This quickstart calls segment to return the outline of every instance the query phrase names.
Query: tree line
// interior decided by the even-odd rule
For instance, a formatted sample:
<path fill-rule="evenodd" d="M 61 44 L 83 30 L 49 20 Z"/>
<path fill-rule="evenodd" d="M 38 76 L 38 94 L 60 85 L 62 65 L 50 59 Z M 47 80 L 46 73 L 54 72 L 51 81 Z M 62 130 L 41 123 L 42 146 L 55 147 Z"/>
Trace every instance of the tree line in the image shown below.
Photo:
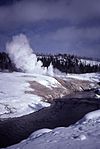
<path fill-rule="evenodd" d="M 55 68 L 61 71 L 61 72 L 70 73 L 85 73 L 100 72 L 100 63 L 96 63 L 95 65 L 91 65 L 91 63 L 86 63 L 84 59 L 84 64 L 79 57 L 72 55 L 67 54 L 63 54 L 51 55 L 52 54 L 46 55 L 41 54 L 39 55 L 38 53 L 37 57 L 37 61 L 42 61 L 43 65 L 43 67 L 47 67 L 48 68 L 52 62 L 53 68 Z M 14 64 L 9 57 L 9 55 L 8 54 L 4 52 L 0 52 L 0 70 L 2 71 L 6 70 L 13 71 L 18 71 Z"/>
<path fill-rule="evenodd" d="M 43 64 L 44 67 L 49 67 L 50 63 L 52 63 L 53 67 L 56 68 L 62 72 L 69 73 L 89 73 L 96 72 L 100 72 L 100 63 L 94 64 L 96 65 L 91 65 L 91 63 L 89 63 L 87 64 L 84 59 L 84 64 L 81 60 L 81 59 L 76 56 L 67 54 L 58 54 L 56 55 L 38 55 L 38 60 L 41 60 Z"/>
<path fill-rule="evenodd" d="M 3 71 L 7 70 L 12 71 L 16 71 L 16 67 L 15 66 L 12 62 L 7 53 L 3 52 L 0 52 L 0 70 Z"/>

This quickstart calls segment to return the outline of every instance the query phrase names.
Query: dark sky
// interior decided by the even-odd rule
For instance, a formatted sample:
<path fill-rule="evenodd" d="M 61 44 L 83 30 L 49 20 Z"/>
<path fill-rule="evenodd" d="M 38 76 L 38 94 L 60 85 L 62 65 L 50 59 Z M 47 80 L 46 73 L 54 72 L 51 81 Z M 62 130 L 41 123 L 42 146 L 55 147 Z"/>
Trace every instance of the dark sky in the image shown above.
<path fill-rule="evenodd" d="M 4 50 L 5 48 L 5 44 L 7 40 L 11 40 L 11 36 L 21 33 L 23 33 L 27 35 L 30 41 L 32 47 L 35 52 L 42 52 L 53 53 L 57 52 L 64 53 L 73 53 L 79 55 L 91 57 L 100 58 L 100 0 L 0 0 L 0 50 Z"/>

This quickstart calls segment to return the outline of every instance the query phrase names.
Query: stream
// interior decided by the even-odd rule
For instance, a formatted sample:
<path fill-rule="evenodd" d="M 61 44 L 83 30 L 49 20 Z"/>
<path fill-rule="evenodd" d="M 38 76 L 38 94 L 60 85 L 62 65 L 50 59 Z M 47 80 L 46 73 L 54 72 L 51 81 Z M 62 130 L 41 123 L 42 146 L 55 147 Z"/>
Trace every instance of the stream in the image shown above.
<path fill-rule="evenodd" d="M 23 140 L 29 137 L 30 134 L 39 129 L 45 128 L 49 128 L 52 129 L 58 127 L 67 127 L 75 123 L 79 120 L 83 118 L 85 114 L 86 114 L 92 111 L 100 109 L 100 100 L 96 98 L 95 99 L 95 95 L 94 90 L 89 91 L 77 92 L 62 98 L 56 99 L 53 102 L 50 107 L 44 108 L 38 111 L 21 117 L 13 118 L 9 118 L 5 120 L 1 120 L 0 123 L 0 148 L 5 147 L 18 143 Z"/>

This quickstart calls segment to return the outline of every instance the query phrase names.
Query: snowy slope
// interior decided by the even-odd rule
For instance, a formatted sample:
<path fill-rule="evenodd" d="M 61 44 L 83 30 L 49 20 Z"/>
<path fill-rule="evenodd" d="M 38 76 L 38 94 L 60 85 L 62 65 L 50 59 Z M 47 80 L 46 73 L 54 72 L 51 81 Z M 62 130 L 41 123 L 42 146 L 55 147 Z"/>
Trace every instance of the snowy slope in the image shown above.
<path fill-rule="evenodd" d="M 54 73 L 55 77 L 57 77 L 61 78 L 65 80 L 72 79 L 70 78 L 75 79 L 82 80 L 94 82 L 95 80 L 95 82 L 99 82 L 100 80 L 100 73 L 90 73 L 78 74 L 74 74 L 70 73 L 72 74 L 68 73 L 70 74 L 66 73 L 68 74 L 64 73 L 63 73 L 57 69 L 54 69 Z"/>
<path fill-rule="evenodd" d="M 19 73 L 13 72 L 15 73 L 0 73 L 0 118 L 14 117 L 18 116 L 25 115 L 38 110 L 44 107 L 50 106 L 50 104 L 45 102 L 43 102 L 43 98 L 37 95 L 29 93 L 30 92 L 34 91 L 34 89 L 30 88 L 30 84 L 27 82 L 32 81 L 33 81 L 37 82 L 42 85 L 51 90 L 53 89 L 51 88 L 62 87 L 60 83 L 55 79 L 53 77 L 40 75 L 35 74 Z M 25 93 L 26 92 L 28 93 Z"/>
<path fill-rule="evenodd" d="M 67 74 L 66 78 L 72 78 L 80 80 L 87 80 L 93 82 L 95 81 L 98 82 L 100 81 L 100 73 L 86 73 L 84 74 Z"/>
<path fill-rule="evenodd" d="M 95 65 L 100 65 L 100 62 L 98 61 L 88 60 L 84 59 L 80 59 L 81 63 L 83 63 L 83 64 L 92 66 Z"/>
<path fill-rule="evenodd" d="M 98 111 L 91 112 L 87 114 L 84 118 L 75 124 L 69 127 L 63 127 L 55 128 L 54 130 L 46 129 L 39 130 L 35 132 L 26 140 L 25 140 L 18 144 L 7 148 L 8 149 L 45 149 L 82 149 L 99 149 L 100 147 L 100 110 L 96 110 Z"/>
<path fill-rule="evenodd" d="M 55 77 L 60 78 L 63 80 L 69 80 L 74 79 L 84 81 L 90 81 L 91 83 L 98 82 L 96 83 L 100 82 L 100 73 L 91 73 L 77 74 L 71 74 L 73 73 L 69 74 L 71 73 L 68 74 L 62 73 L 57 69 L 55 69 L 54 72 Z"/>

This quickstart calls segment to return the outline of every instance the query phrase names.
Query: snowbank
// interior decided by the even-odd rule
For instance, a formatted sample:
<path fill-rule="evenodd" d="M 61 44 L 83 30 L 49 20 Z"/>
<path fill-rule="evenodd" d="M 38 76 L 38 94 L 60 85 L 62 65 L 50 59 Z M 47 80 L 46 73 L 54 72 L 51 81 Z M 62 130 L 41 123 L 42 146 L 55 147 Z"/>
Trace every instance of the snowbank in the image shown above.
<path fill-rule="evenodd" d="M 86 120 L 81 123 L 78 123 L 72 126 L 65 128 L 66 127 L 61 127 L 51 130 L 47 129 L 43 129 L 33 133 L 28 139 L 23 141 L 20 143 L 7 148 L 8 149 L 17 149 L 15 148 L 22 149 L 34 149 L 32 148 L 41 149 L 45 149 L 43 148 L 50 149 L 62 149 L 60 148 L 67 149 L 65 148 L 72 149 L 99 149 L 100 147 L 100 117 L 98 118 L 100 115 L 100 111 L 95 111 L 86 115 L 85 118 L 87 117 L 88 118 L 83 120 Z M 87 119 L 91 119 L 92 118 L 95 117 L 95 120 L 92 119 L 92 121 L 87 121 Z M 93 117 L 90 116 L 94 115 L 93 116 Z"/>
<path fill-rule="evenodd" d="M 96 111 L 91 112 L 85 115 L 85 119 L 88 120 L 94 120 L 100 118 L 100 110 L 96 110 Z"/>

